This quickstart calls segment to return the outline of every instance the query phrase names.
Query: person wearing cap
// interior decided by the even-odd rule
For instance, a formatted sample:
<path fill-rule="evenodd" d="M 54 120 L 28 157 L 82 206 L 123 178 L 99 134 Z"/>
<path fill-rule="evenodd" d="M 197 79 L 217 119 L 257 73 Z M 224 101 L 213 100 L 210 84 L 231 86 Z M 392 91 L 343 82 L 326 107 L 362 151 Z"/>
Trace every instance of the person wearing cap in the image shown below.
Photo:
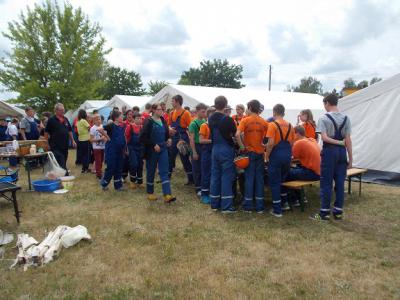
<path fill-rule="evenodd" d="M 249 157 L 249 165 L 245 170 L 245 185 L 244 198 L 242 204 L 243 210 L 247 212 L 252 212 L 254 208 L 253 201 L 255 198 L 255 208 L 256 212 L 260 213 L 264 212 L 265 205 L 264 202 L 264 180 L 263 176 L 264 170 L 264 156 L 265 148 L 263 141 L 268 129 L 268 123 L 258 115 L 261 113 L 261 103 L 257 100 L 251 100 L 247 105 L 249 111 L 249 115 L 241 121 L 237 129 L 236 135 L 236 139 L 242 153 L 247 153 Z"/>
<path fill-rule="evenodd" d="M 26 116 L 21 120 L 20 125 L 20 129 L 21 135 L 23 140 L 38 140 L 40 136 L 39 126 L 40 122 L 39 120 L 35 119 L 35 112 L 32 107 L 27 107 L 25 110 Z"/>
<path fill-rule="evenodd" d="M 170 135 L 172 138 L 172 144 L 170 148 L 169 157 L 169 177 L 171 177 L 173 170 L 175 166 L 176 156 L 179 154 L 182 164 L 187 176 L 187 181 L 186 185 L 190 185 L 194 184 L 193 176 L 192 171 L 192 166 L 189 158 L 189 154 L 184 154 L 178 151 L 177 145 L 181 141 L 185 142 L 188 145 L 190 145 L 189 138 L 187 130 L 192 120 L 190 112 L 182 107 L 183 99 L 181 95 L 175 95 L 172 99 L 172 105 L 174 109 L 170 114 L 169 120 L 168 124 L 170 128 Z"/>
<path fill-rule="evenodd" d="M 306 137 L 306 131 L 304 127 L 299 125 L 294 128 L 295 134 L 295 141 L 293 145 L 292 150 L 293 159 L 299 160 L 299 164 L 295 167 L 290 168 L 289 172 L 286 178 L 286 181 L 292 181 L 296 180 L 305 181 L 314 181 L 320 179 L 320 167 L 321 159 L 320 152 L 320 147 L 315 139 Z M 294 206 L 299 206 L 299 196 L 298 190 L 294 190 L 296 198 L 295 201 Z M 283 207 L 288 208 L 287 202 L 287 198 L 286 196 L 282 198 Z M 282 187 L 283 195 L 287 195 L 287 190 L 283 185 Z"/>
<path fill-rule="evenodd" d="M 221 210 L 222 213 L 234 213 L 235 211 L 233 204 L 233 191 L 232 187 L 236 172 L 234 162 L 233 163 L 235 152 L 233 138 L 236 132 L 236 126 L 232 118 L 227 115 L 227 99 L 223 96 L 219 96 L 215 98 L 214 105 L 217 111 L 211 115 L 209 119 L 209 125 L 211 132 L 212 144 L 213 142 L 212 153 L 211 180 L 210 191 L 211 208 L 215 211 Z"/>
<path fill-rule="evenodd" d="M 351 168 L 353 159 L 352 152 L 351 125 L 349 117 L 339 111 L 337 107 L 338 101 L 338 97 L 334 94 L 330 94 L 323 99 L 324 108 L 328 112 L 318 120 L 317 128 L 317 132 L 321 134 L 323 145 L 321 153 L 321 168 L 320 187 L 321 207 L 319 212 L 309 217 L 314 220 L 325 221 L 330 219 L 331 207 L 331 201 L 333 186 L 333 182 L 335 182 L 335 200 L 332 211 L 334 219 L 339 220 L 343 219 L 344 193 L 344 186 L 347 170 L 347 168 Z"/>
<path fill-rule="evenodd" d="M 232 118 L 235 122 L 236 126 L 239 126 L 241 121 L 245 116 L 244 117 L 245 107 L 243 104 L 238 104 L 236 107 L 236 115 L 233 115 Z"/>
<path fill-rule="evenodd" d="M 196 112 L 197 118 L 190 123 L 188 131 L 189 131 L 190 144 L 192 152 L 192 165 L 193 177 L 195 185 L 196 192 L 198 196 L 201 196 L 201 175 L 202 177 L 201 170 L 201 146 L 199 138 L 199 133 L 201 125 L 206 122 L 206 115 L 207 105 L 201 103 L 196 106 Z"/>
<path fill-rule="evenodd" d="M 268 140 L 265 157 L 267 162 L 269 162 L 268 167 L 268 178 L 272 196 L 273 208 L 270 212 L 274 217 L 282 217 L 282 208 L 281 197 L 283 196 L 281 190 L 281 183 L 284 182 L 290 167 L 292 154 L 291 147 L 294 141 L 294 131 L 291 124 L 288 121 L 284 120 L 285 108 L 282 104 L 276 104 L 273 108 L 273 114 L 274 120 L 268 126 L 267 136 Z"/>

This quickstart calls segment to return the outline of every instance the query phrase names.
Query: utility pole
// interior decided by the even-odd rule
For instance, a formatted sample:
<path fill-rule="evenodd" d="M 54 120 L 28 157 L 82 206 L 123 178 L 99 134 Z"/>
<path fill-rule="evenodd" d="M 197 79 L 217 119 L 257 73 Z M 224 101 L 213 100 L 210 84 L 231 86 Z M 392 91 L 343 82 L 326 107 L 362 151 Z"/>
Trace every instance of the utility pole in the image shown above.
<path fill-rule="evenodd" d="M 269 65 L 269 81 L 268 90 L 271 91 L 271 83 L 272 71 L 272 67 L 273 66 Z"/>

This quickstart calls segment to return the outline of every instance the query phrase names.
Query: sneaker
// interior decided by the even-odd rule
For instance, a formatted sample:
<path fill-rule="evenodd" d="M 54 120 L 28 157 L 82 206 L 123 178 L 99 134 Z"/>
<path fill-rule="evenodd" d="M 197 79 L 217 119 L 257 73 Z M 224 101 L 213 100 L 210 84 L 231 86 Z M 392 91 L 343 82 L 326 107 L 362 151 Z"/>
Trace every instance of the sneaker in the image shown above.
<path fill-rule="evenodd" d="M 229 208 L 231 209 L 223 210 L 220 212 L 223 214 L 232 214 L 238 212 L 233 208 Z"/>
<path fill-rule="evenodd" d="M 300 207 L 301 205 L 300 206 L 300 201 L 298 200 L 296 200 L 293 204 L 292 206 L 295 207 Z"/>
<path fill-rule="evenodd" d="M 201 202 L 204 204 L 209 205 L 210 204 L 210 200 L 209 196 L 201 196 Z"/>
<path fill-rule="evenodd" d="M 198 197 L 201 197 L 201 191 L 199 191 L 196 193 Z"/>
<path fill-rule="evenodd" d="M 132 182 L 131 181 L 129 185 L 130 189 L 135 190 L 137 187 L 136 183 Z"/>
<path fill-rule="evenodd" d="M 311 215 L 309 218 L 313 220 L 320 221 L 328 221 L 330 218 L 330 216 L 328 215 L 323 216 L 319 213 L 314 213 L 316 214 Z"/>
<path fill-rule="evenodd" d="M 282 207 L 282 211 L 289 211 L 291 209 L 288 203 L 287 202 L 283 204 Z"/>
<path fill-rule="evenodd" d="M 343 220 L 343 213 L 339 213 L 341 214 L 333 214 L 333 218 L 336 220 Z"/>
<path fill-rule="evenodd" d="M 270 210 L 270 214 L 278 218 L 281 218 L 283 216 L 282 213 L 276 213 L 272 210 Z"/>
<path fill-rule="evenodd" d="M 260 210 L 255 212 L 258 214 L 264 214 L 264 210 Z"/>
<path fill-rule="evenodd" d="M 165 195 L 164 198 L 164 202 L 166 203 L 170 203 L 176 201 L 176 197 L 171 195 Z"/>
<path fill-rule="evenodd" d="M 158 197 L 156 195 L 152 194 L 148 194 L 147 197 L 148 200 L 151 201 L 157 201 L 158 199 Z"/>
<path fill-rule="evenodd" d="M 217 212 L 221 209 L 217 208 L 212 208 L 213 213 L 214 212 Z"/>

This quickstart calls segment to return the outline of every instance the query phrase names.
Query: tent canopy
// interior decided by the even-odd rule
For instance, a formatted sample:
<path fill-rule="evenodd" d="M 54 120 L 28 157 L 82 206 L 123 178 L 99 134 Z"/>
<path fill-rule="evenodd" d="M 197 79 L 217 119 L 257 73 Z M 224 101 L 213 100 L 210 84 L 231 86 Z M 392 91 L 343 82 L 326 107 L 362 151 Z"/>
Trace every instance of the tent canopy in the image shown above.
<path fill-rule="evenodd" d="M 379 82 L 343 98 L 339 100 L 339 109 L 349 116 L 352 126 L 353 156 L 353 162 L 355 166 L 379 171 L 400 173 L 400 157 L 399 153 L 400 145 L 400 141 L 397 137 L 400 126 L 400 73 L 388 79 L 380 82 Z"/>
<path fill-rule="evenodd" d="M 76 118 L 80 109 L 84 109 L 86 112 L 91 113 L 94 111 L 92 110 L 98 109 L 106 105 L 108 101 L 109 100 L 87 100 L 81 104 L 76 110 L 70 110 L 65 113 L 65 116 L 71 121 L 75 118 Z"/>
<path fill-rule="evenodd" d="M 286 92 L 272 91 L 270 92 L 264 89 L 244 88 L 240 89 L 194 86 L 182 85 L 168 85 L 155 95 L 150 102 L 155 103 L 162 101 L 166 102 L 167 107 L 171 107 L 172 96 L 179 94 L 183 97 L 184 105 L 193 108 L 199 103 L 204 103 L 209 106 L 214 104 L 214 100 L 218 95 L 223 95 L 228 99 L 228 103 L 234 111 L 237 104 L 242 104 L 246 105 L 250 100 L 255 99 L 259 100 L 264 106 L 264 110 L 262 116 L 265 118 L 272 116 L 272 109 L 275 104 L 280 103 L 284 105 L 286 109 L 286 119 L 295 124 L 297 121 L 297 116 L 302 109 L 311 109 L 316 120 L 324 113 L 324 108 L 322 102 L 323 97 L 316 94 Z"/>
<path fill-rule="evenodd" d="M 144 109 L 145 104 L 149 102 L 152 98 L 151 96 L 134 96 L 120 95 L 116 95 L 108 101 L 104 106 L 114 107 L 118 107 L 122 111 L 122 107 L 126 106 L 128 109 L 132 109 L 132 107 L 137 106 L 142 110 Z"/>
<path fill-rule="evenodd" d="M 10 117 L 21 118 L 25 116 L 27 116 L 26 115 L 24 110 L 17 107 L 4 101 L 0 101 L 0 117 L 3 118 Z"/>

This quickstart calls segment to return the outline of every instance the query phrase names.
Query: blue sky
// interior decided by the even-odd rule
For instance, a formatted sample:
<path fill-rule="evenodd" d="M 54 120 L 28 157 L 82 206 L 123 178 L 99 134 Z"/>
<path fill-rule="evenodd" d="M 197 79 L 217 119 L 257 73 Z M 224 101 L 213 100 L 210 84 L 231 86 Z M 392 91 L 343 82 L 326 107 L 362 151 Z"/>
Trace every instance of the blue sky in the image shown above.
<path fill-rule="evenodd" d="M 233 63 L 243 64 L 244 70 L 244 84 L 253 87 L 268 87 L 268 64 L 273 66 L 272 90 L 284 90 L 287 85 L 296 85 L 303 76 L 315 76 L 322 82 L 325 90 L 340 89 L 345 78 L 352 77 L 358 81 L 376 76 L 386 78 L 397 73 L 400 68 L 400 17 L 400 1 L 390 0 L 374 1 L 370 0 L 302 1 L 287 0 L 273 1 L 210 1 L 152 0 L 142 1 L 70 0 L 71 4 L 76 7 L 80 6 L 92 21 L 98 22 L 102 26 L 107 45 L 114 49 L 107 57 L 111 64 L 139 72 L 145 84 L 150 80 L 164 80 L 175 84 L 183 71 L 198 64 L 202 59 L 226 58 Z M 8 22 L 16 19 L 21 11 L 41 1 L 15 0 L 0 0 L 0 31 L 6 31 Z M 0 36 L 0 56 L 4 55 L 4 51 L 9 51 L 11 46 L 6 38 Z M 10 94 L 2 91 L 0 98 L 7 98 Z"/>

